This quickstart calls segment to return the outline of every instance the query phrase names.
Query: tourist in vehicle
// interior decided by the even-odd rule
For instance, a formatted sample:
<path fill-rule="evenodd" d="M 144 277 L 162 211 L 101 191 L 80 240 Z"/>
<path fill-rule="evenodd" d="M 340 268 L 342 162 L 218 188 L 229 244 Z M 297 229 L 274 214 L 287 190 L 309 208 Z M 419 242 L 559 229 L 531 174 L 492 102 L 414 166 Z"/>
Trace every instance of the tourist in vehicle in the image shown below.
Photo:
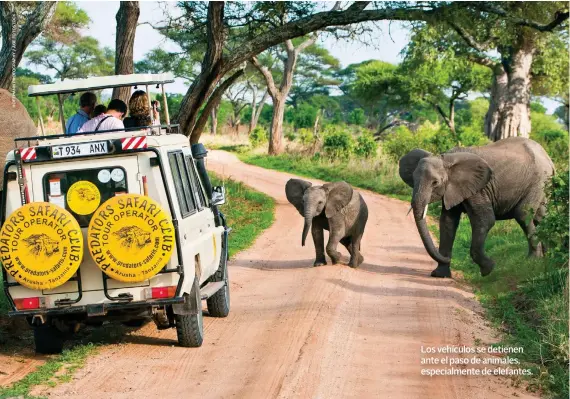
<path fill-rule="evenodd" d="M 149 100 L 146 92 L 142 90 L 138 90 L 133 93 L 129 101 L 129 115 L 124 121 L 125 128 L 143 127 L 152 125 L 152 119 L 151 121 L 150 111 Z"/>
<path fill-rule="evenodd" d="M 159 115 L 160 109 L 160 105 L 159 101 L 155 100 L 154 99 L 151 103 L 152 109 L 153 118 L 152 119 L 152 124 L 156 126 L 160 126 L 160 113 Z"/>
<path fill-rule="evenodd" d="M 107 107 L 103 104 L 98 104 L 94 109 L 92 116 L 93 117 L 95 117 L 105 113 L 107 111 Z"/>
<path fill-rule="evenodd" d="M 110 100 L 110 102 L 105 113 L 95 117 L 90 120 L 82 126 L 78 133 L 92 132 L 112 130 L 120 129 L 124 129 L 123 119 L 127 112 L 127 106 L 122 100 L 116 99 Z"/>
<path fill-rule="evenodd" d="M 97 100 L 97 98 L 95 94 L 91 92 L 86 92 L 81 95 L 79 103 L 80 109 L 67 121 L 66 126 L 66 134 L 70 135 L 77 133 L 80 129 L 86 122 L 90 120 L 90 116 L 94 110 Z"/>

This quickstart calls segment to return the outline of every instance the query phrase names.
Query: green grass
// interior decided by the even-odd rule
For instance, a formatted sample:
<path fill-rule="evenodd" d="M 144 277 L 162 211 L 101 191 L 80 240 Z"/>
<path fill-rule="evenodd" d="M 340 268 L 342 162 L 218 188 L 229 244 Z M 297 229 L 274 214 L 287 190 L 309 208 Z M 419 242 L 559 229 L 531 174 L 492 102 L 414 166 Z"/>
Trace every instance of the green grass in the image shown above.
<path fill-rule="evenodd" d="M 225 215 L 228 225 L 232 230 L 229 236 L 229 257 L 251 246 L 255 240 L 266 228 L 270 227 L 274 220 L 274 213 L 275 203 L 272 198 L 262 193 L 256 191 L 243 184 L 230 179 L 224 180 L 212 173 L 210 173 L 213 185 L 225 185 L 227 200 L 226 204 L 220 206 L 220 211 Z"/>
<path fill-rule="evenodd" d="M 87 357 L 96 351 L 96 346 L 91 344 L 79 345 L 71 349 L 65 350 L 62 354 L 52 358 L 22 379 L 10 386 L 5 388 L 0 388 L 0 398 L 13 398 L 17 397 L 30 398 L 35 398 L 29 394 L 32 388 L 41 385 L 54 386 L 59 382 L 68 382 L 76 371 L 83 366 Z"/>
<path fill-rule="evenodd" d="M 524 347 L 524 354 L 518 357 L 533 369 L 533 376 L 527 380 L 530 389 L 541 392 L 545 397 L 568 398 L 568 364 L 568 273 L 567 266 L 555 265 L 551 260 L 527 258 L 528 245 L 522 231 L 515 221 L 498 221 L 491 231 L 486 242 L 486 251 L 497 263 L 495 270 L 487 277 L 480 277 L 478 266 L 470 258 L 471 227 L 466 216 L 461 221 L 454 246 L 452 269 L 461 272 L 464 281 L 474 287 L 477 296 L 486 310 L 487 317 L 503 334 L 504 344 Z M 271 169 L 289 172 L 302 176 L 330 181 L 344 180 L 355 186 L 407 201 L 411 200 L 411 189 L 401 181 L 398 175 L 395 162 L 384 159 L 341 162 L 322 159 L 313 159 L 297 154 L 285 154 L 273 157 L 248 152 L 246 147 L 235 146 L 220 149 L 234 151 L 243 162 Z M 431 204 L 429 215 L 439 218 L 440 204 Z M 438 237 L 438 226 L 434 224 L 430 228 Z"/>
<path fill-rule="evenodd" d="M 358 159 L 347 161 L 330 160 L 326 158 L 314 159 L 295 154 L 284 154 L 277 156 L 270 156 L 246 153 L 238 153 L 238 157 L 244 162 L 262 167 L 296 174 L 301 176 L 329 181 L 338 181 L 343 180 L 357 187 L 409 201 L 410 195 L 410 189 L 400 178 L 397 171 L 397 165 L 387 159 L 378 158 L 370 160 Z"/>

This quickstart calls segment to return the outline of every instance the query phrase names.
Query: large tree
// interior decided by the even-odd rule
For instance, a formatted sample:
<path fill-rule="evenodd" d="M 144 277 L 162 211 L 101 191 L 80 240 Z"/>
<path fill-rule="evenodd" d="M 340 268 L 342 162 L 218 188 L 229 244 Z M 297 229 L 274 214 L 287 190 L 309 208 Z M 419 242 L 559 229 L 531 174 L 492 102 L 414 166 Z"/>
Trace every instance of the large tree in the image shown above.
<path fill-rule="evenodd" d="M 140 10 L 138 1 L 121 1 L 119 9 L 116 15 L 116 36 L 115 59 L 115 75 L 126 74 L 132 74 L 134 71 L 133 50 L 134 48 L 135 36 Z M 127 104 L 130 97 L 131 91 L 131 87 L 120 87 L 113 90 L 112 98 L 117 98 L 122 100 Z"/>
<path fill-rule="evenodd" d="M 0 26 L 2 37 L 2 46 L 0 50 L 0 88 L 9 89 L 12 83 L 12 78 L 15 73 L 16 68 L 19 64 L 25 51 L 32 41 L 47 27 L 51 20 L 56 9 L 56 2 L 38 2 L 34 3 L 12 2 L 0 2 Z"/>
<path fill-rule="evenodd" d="M 318 35 L 314 34 L 310 38 L 302 39 L 299 44 L 295 45 L 293 40 L 286 40 L 284 46 L 283 67 L 281 71 L 281 80 L 279 84 L 275 82 L 272 72 L 266 67 L 262 65 L 256 57 L 252 57 L 251 62 L 258 69 L 265 79 L 268 91 L 273 103 L 273 112 L 270 130 L 269 149 L 269 154 L 273 155 L 278 154 L 282 151 L 283 129 L 283 122 L 286 102 L 293 83 L 293 78 L 296 65 L 299 54 L 307 48 L 315 43 Z"/>
<path fill-rule="evenodd" d="M 432 38 L 434 48 L 453 49 L 458 57 L 464 57 L 490 69 L 493 75 L 489 109 L 485 120 L 485 132 L 490 139 L 495 141 L 506 137 L 517 136 L 528 137 L 531 129 L 530 112 L 531 93 L 536 75 L 546 75 L 553 72 L 538 71 L 535 67 L 540 59 L 548 63 L 544 56 L 544 50 L 553 35 L 559 35 L 567 29 L 568 9 L 568 2 L 479 2 L 468 8 L 456 3 L 438 13 L 430 22 L 439 33 Z M 554 75 L 562 72 L 557 70 Z"/>

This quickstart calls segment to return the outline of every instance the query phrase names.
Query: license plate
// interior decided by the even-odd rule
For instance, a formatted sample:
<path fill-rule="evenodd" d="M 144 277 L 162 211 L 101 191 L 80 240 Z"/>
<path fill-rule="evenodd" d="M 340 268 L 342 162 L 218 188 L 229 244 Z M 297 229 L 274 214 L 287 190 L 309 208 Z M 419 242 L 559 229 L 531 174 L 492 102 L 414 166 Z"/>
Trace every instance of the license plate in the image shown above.
<path fill-rule="evenodd" d="M 84 143 L 80 144 L 57 146 L 52 147 L 52 159 L 61 158 L 74 157 L 95 155 L 104 154 L 108 153 L 107 141 L 101 141 L 103 142 Z"/>

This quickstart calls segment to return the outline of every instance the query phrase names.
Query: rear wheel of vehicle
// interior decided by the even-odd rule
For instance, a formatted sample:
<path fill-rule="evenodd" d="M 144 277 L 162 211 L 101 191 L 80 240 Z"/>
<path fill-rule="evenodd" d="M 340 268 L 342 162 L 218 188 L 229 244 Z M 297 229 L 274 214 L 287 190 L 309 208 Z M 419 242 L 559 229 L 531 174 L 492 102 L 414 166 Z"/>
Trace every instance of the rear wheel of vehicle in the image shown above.
<path fill-rule="evenodd" d="M 201 296 L 199 286 L 196 281 L 193 289 L 197 306 L 197 314 L 184 315 L 180 314 L 175 314 L 175 321 L 178 340 L 180 346 L 185 347 L 200 347 L 203 342 L 203 315 L 201 303 Z"/>
<path fill-rule="evenodd" d="M 64 334 L 58 329 L 52 325 L 43 325 L 34 327 L 34 333 L 35 349 L 36 353 L 41 354 L 57 354 L 61 353 L 63 349 L 64 339 Z"/>
<path fill-rule="evenodd" d="M 222 253 L 220 259 L 220 264 L 218 269 L 214 275 L 210 277 L 209 282 L 215 282 L 224 281 L 225 283 L 224 287 L 207 299 L 207 306 L 209 315 L 213 317 L 227 317 L 230 310 L 230 299 L 229 282 L 227 264 L 227 253 L 225 249 L 226 244 L 225 239 L 222 245 Z"/>

